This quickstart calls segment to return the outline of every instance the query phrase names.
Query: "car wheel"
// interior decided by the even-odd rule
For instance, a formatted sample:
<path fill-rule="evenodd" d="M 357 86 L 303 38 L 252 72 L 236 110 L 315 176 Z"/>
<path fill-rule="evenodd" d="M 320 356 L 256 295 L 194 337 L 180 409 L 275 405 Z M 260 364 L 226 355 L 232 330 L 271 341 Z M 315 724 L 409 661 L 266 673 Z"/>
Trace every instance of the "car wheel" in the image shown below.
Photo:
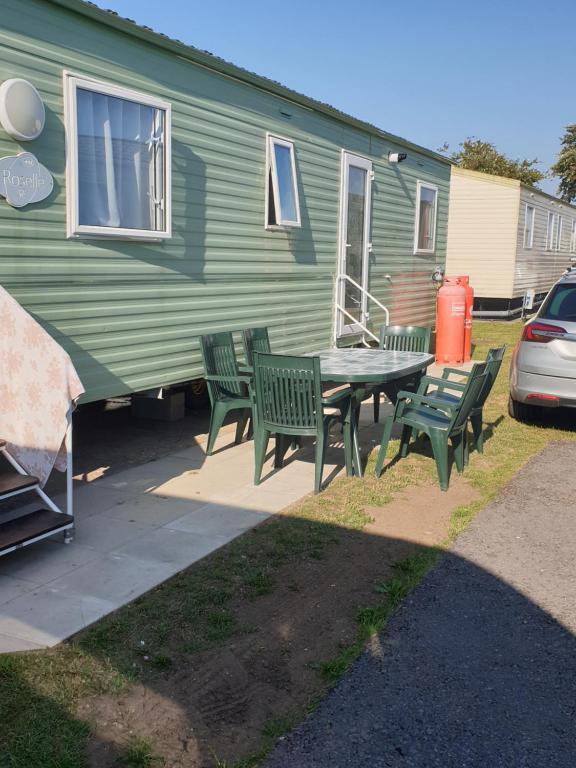
<path fill-rule="evenodd" d="M 508 402 L 508 412 L 511 417 L 519 421 L 531 421 L 536 419 L 538 414 L 539 409 L 537 407 L 513 400 L 510 395 Z"/>

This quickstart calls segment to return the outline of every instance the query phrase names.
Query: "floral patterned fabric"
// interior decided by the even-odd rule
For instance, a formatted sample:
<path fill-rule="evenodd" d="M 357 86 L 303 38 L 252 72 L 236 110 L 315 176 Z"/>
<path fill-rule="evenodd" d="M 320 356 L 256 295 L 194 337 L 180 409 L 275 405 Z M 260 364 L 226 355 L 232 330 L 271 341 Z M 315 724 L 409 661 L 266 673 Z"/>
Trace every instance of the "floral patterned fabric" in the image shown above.
<path fill-rule="evenodd" d="M 0 341 L 0 438 L 6 440 L 8 452 L 32 475 L 44 485 L 54 467 L 61 471 L 66 471 L 66 456 L 64 444 L 68 418 L 84 388 L 67 353 L 15 300 L 10 294 L 0 287 L 0 314 L 2 325 Z"/>

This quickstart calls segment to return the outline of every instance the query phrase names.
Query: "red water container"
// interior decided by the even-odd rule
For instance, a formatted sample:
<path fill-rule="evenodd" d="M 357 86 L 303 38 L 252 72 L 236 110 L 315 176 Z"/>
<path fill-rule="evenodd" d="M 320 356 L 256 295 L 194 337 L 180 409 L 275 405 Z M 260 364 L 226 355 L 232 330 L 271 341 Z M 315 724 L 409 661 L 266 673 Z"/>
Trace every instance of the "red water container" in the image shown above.
<path fill-rule="evenodd" d="M 469 276 L 461 276 L 458 278 L 461 284 L 465 288 L 466 292 L 465 320 L 464 347 L 464 361 L 467 362 L 471 360 L 472 344 L 472 316 L 474 300 L 474 291 L 472 287 L 469 283 Z"/>
<path fill-rule="evenodd" d="M 443 285 L 438 292 L 437 301 L 437 325 L 436 348 L 436 362 L 441 364 L 448 363 L 462 363 L 464 358 L 465 317 L 466 305 L 466 290 L 458 277 L 446 277 Z"/>

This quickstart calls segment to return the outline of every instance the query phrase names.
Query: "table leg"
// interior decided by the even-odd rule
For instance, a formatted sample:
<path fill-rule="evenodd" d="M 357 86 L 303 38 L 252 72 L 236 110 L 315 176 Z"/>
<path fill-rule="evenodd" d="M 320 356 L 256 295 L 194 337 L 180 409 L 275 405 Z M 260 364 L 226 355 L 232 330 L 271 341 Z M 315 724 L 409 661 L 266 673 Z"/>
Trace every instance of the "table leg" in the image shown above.
<path fill-rule="evenodd" d="M 360 411 L 363 399 L 365 395 L 365 389 L 364 385 L 352 385 L 353 392 L 351 408 L 352 412 L 352 430 L 353 452 L 353 464 L 354 472 L 357 477 L 363 477 L 363 470 L 361 457 L 358 438 Z"/>
<path fill-rule="evenodd" d="M 417 392 L 420 385 L 421 380 L 425 373 L 425 369 L 404 378 L 394 380 L 382 386 L 382 388 L 390 401 L 394 404 L 396 403 L 398 393 L 402 390 Z"/>

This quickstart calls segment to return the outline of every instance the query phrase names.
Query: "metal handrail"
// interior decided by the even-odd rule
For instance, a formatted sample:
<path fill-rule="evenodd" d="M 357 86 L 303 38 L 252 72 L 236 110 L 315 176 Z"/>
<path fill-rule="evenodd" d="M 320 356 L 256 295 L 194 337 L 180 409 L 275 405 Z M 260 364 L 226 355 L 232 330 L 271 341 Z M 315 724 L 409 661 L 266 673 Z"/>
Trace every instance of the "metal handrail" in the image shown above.
<path fill-rule="evenodd" d="M 389 325 L 389 310 L 375 297 L 361 285 L 354 280 L 348 275 L 342 273 L 337 276 L 336 291 L 338 296 L 339 280 L 346 280 L 359 290 L 367 298 L 372 301 L 380 308 L 384 311 L 386 319 L 386 325 Z M 336 301 L 335 304 L 337 310 L 341 312 L 349 318 L 362 329 L 362 331 L 368 335 L 377 342 L 379 342 L 378 337 L 374 334 L 360 321 L 352 315 Z"/>
<path fill-rule="evenodd" d="M 370 336 L 377 342 L 379 341 L 378 337 L 371 332 L 366 326 L 345 309 L 336 302 L 336 308 L 348 317 L 357 325 L 362 329 L 362 331 Z"/>

